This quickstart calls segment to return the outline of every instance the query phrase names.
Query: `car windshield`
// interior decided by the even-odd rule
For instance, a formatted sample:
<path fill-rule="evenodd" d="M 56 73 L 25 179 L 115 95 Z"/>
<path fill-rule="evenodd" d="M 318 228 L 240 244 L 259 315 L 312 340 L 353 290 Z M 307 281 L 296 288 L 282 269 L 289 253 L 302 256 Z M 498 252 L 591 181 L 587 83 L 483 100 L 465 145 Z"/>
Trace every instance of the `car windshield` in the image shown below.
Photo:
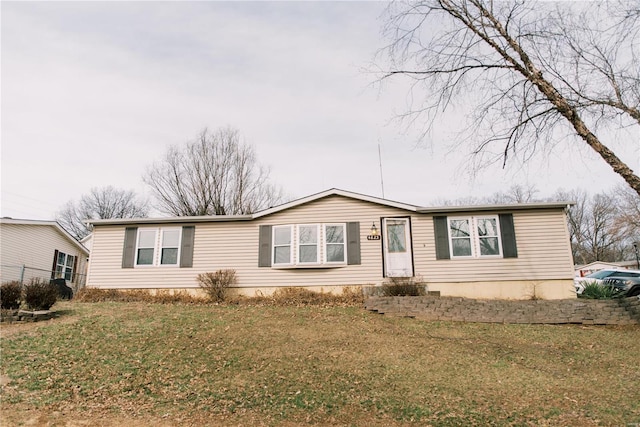
<path fill-rule="evenodd" d="M 601 270 L 602 271 L 595 272 L 586 276 L 586 277 L 590 278 L 599 279 L 603 279 L 615 273 L 615 271 L 611 271 Z"/>

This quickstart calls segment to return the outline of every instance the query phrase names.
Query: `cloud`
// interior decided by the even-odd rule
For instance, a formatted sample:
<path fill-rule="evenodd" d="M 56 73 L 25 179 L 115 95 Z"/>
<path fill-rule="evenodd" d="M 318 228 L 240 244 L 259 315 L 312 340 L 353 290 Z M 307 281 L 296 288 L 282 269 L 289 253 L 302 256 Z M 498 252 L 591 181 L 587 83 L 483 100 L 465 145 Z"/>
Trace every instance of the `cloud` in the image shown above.
<path fill-rule="evenodd" d="M 377 2 L 10 2 L 2 5 L 2 215 L 50 218 L 68 199 L 78 198 L 92 187 L 108 185 L 145 192 L 141 177 L 145 167 L 161 157 L 168 146 L 193 139 L 203 127 L 235 126 L 256 149 L 260 160 L 271 167 L 273 178 L 294 196 L 302 196 L 333 187 L 381 195 L 378 148 L 381 143 L 386 197 L 422 205 L 435 198 L 497 191 L 512 182 L 505 171 L 495 169 L 473 184 L 458 168 L 465 155 L 459 150 L 447 155 L 447 134 L 461 120 L 443 121 L 441 129 L 429 136 L 434 144 L 430 149 L 416 149 L 415 134 L 401 132 L 401 126 L 390 120 L 396 111 L 404 110 L 408 84 L 400 81 L 388 82 L 381 92 L 370 86 L 373 77 L 361 71 L 381 45 L 379 16 L 386 4 Z M 28 205 L 4 196 L 4 192 L 30 197 Z M 537 176 L 523 177 L 517 171 L 517 177 L 551 185 L 559 181 L 545 181 Z"/>

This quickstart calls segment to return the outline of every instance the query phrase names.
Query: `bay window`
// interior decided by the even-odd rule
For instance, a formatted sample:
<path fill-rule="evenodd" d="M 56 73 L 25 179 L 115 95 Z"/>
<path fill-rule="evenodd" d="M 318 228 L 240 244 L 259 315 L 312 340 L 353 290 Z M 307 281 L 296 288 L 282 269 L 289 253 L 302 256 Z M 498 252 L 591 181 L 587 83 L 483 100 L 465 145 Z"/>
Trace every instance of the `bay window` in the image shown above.
<path fill-rule="evenodd" d="M 346 251 L 345 228 L 345 224 L 328 224 L 324 226 L 325 248 L 325 256 L 324 261 L 327 263 L 344 263 Z"/>
<path fill-rule="evenodd" d="M 286 266 L 305 265 L 309 266 L 327 264 L 343 264 L 347 263 L 346 254 L 346 224 L 305 224 L 273 226 L 271 249 L 273 266 Z"/>
<path fill-rule="evenodd" d="M 273 255 L 274 257 L 273 262 L 275 265 L 280 264 L 292 264 L 292 253 L 291 249 L 292 237 L 292 226 L 278 226 L 273 228 Z"/>

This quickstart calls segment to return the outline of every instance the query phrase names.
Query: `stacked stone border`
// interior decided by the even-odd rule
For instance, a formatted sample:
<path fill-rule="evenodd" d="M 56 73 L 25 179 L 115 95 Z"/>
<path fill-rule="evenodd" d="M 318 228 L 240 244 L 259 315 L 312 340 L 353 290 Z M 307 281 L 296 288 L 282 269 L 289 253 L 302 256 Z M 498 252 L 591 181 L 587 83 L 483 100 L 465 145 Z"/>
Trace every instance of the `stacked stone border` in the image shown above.
<path fill-rule="evenodd" d="M 0 322 L 4 323 L 23 322 L 35 322 L 44 320 L 48 320 L 54 317 L 53 311 L 47 310 L 36 311 L 18 310 L 5 310 L 3 309 L 0 314 Z"/>
<path fill-rule="evenodd" d="M 481 300 L 456 297 L 442 297 L 430 295 L 426 296 L 384 297 L 376 296 L 368 297 L 365 301 L 365 309 L 385 315 L 408 317 L 431 321 L 449 321 L 487 323 L 542 324 L 625 325 L 640 324 L 640 298 L 636 297 L 608 300 L 569 299 L 563 300 Z"/>

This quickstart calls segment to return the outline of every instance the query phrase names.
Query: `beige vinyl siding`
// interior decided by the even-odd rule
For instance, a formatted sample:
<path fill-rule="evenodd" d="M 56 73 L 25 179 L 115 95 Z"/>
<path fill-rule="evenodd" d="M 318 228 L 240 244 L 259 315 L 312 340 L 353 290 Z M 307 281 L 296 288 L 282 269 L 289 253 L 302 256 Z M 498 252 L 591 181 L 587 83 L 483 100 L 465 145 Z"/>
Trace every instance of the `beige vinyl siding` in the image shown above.
<path fill-rule="evenodd" d="M 196 276 L 200 273 L 226 269 L 236 269 L 239 287 L 256 289 L 283 286 L 318 286 L 379 284 L 384 280 L 382 276 L 382 240 L 366 240 L 373 222 L 381 232 L 380 217 L 411 217 L 415 273 L 429 283 L 569 279 L 573 277 L 572 262 L 565 216 L 562 209 L 540 209 L 513 212 L 518 252 L 518 259 L 488 258 L 460 260 L 436 260 L 433 220 L 433 214 L 417 214 L 409 211 L 336 195 L 320 199 L 250 221 L 195 222 L 193 268 L 169 266 L 122 268 L 122 259 L 125 225 L 95 225 L 88 286 L 111 288 L 185 289 L 198 287 Z M 300 268 L 258 267 L 260 225 L 286 225 L 343 223 L 360 222 L 361 264 L 324 268 Z M 164 226 L 141 224 L 139 228 Z M 179 224 L 166 224 L 167 228 Z"/>
<path fill-rule="evenodd" d="M 416 274 L 422 275 L 428 282 L 455 282 L 533 280 L 569 279 L 573 278 L 573 264 L 565 215 L 563 210 L 551 210 L 517 211 L 513 213 L 514 224 L 518 254 L 518 258 L 475 258 L 436 260 L 435 249 L 435 240 L 432 217 L 424 217 L 414 220 L 414 258 L 416 266 Z M 481 215 L 491 215 L 489 211 Z"/>
<path fill-rule="evenodd" d="M 125 226 L 95 226 L 90 269 L 89 285 L 110 288 L 185 288 L 197 286 L 196 277 L 199 273 L 228 268 L 236 269 L 239 287 L 255 287 L 372 284 L 380 283 L 382 279 L 381 241 L 368 241 L 366 237 L 374 221 L 380 230 L 380 216 L 407 216 L 407 211 L 338 196 L 332 196 L 251 221 L 195 223 L 193 268 L 163 267 L 138 267 L 131 269 L 121 269 Z M 289 269 L 258 267 L 259 225 L 280 225 L 342 223 L 360 222 L 360 243 L 362 264 L 327 268 L 295 268 Z"/>
<path fill-rule="evenodd" d="M 47 278 L 51 276 L 55 249 L 78 258 L 76 273 L 84 274 L 87 255 L 82 252 L 53 226 L 49 225 L 17 224 L 1 223 L 0 227 L 1 251 L 1 281 L 19 280 L 22 266 L 26 267 L 24 277 L 25 282 L 34 277 Z"/>

